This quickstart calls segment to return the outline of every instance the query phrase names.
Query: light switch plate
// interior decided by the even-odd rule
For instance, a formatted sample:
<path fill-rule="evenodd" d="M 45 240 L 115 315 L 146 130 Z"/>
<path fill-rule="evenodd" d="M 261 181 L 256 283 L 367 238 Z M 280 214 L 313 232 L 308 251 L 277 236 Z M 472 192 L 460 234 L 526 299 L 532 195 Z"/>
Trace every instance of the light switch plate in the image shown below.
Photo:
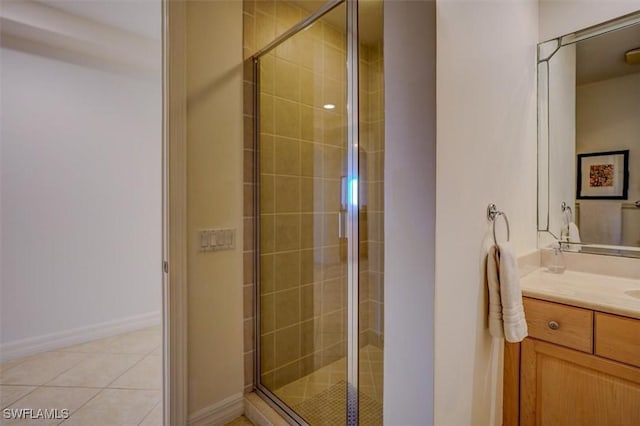
<path fill-rule="evenodd" d="M 204 229 L 198 231 L 198 235 L 199 251 L 202 252 L 229 250 L 235 249 L 236 231 L 235 229 L 223 228 L 225 229 Z"/>

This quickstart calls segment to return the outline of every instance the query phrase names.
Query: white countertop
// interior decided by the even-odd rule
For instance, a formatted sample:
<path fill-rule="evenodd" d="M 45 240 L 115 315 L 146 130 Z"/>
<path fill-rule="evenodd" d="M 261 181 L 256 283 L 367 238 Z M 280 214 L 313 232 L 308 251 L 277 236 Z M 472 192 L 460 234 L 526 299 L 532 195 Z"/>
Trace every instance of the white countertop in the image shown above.
<path fill-rule="evenodd" d="M 521 278 L 521 284 L 523 296 L 546 300 L 608 313 L 626 316 L 640 319 L 640 297 L 633 297 L 624 292 L 635 291 L 640 296 L 640 280 L 613 276 L 579 272 L 568 270 L 561 274 L 550 273 L 544 268 L 539 268 Z"/>

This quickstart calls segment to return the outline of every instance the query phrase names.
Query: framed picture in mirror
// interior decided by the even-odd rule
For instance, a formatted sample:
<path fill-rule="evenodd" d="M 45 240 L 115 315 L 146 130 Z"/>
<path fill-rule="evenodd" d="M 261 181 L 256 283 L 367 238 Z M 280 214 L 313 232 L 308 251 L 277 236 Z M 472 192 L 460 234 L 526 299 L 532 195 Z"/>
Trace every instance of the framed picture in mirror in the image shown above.
<path fill-rule="evenodd" d="M 599 152 L 578 154 L 577 167 L 577 199 L 612 199 L 622 200 L 628 198 L 629 175 L 628 169 L 629 165 L 629 150 L 622 150 L 618 151 Z"/>

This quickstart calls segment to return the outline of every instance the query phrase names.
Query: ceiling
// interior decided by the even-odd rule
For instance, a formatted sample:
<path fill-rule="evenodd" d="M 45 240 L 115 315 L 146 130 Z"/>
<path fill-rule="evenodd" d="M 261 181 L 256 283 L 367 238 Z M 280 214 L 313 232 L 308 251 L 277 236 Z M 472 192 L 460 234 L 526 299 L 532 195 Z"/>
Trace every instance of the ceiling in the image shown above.
<path fill-rule="evenodd" d="M 634 73 L 640 73 L 640 65 L 629 65 L 624 62 L 624 53 L 635 48 L 640 48 L 640 24 L 635 25 L 578 42 L 576 48 L 577 72 L 576 81 L 577 85 L 581 85 L 618 77 Z"/>
<path fill-rule="evenodd" d="M 161 0 L 129 0 L 125 1 L 119 0 L 49 0 L 42 3 L 73 15 L 91 20 L 113 27 L 157 40 L 161 40 Z"/>

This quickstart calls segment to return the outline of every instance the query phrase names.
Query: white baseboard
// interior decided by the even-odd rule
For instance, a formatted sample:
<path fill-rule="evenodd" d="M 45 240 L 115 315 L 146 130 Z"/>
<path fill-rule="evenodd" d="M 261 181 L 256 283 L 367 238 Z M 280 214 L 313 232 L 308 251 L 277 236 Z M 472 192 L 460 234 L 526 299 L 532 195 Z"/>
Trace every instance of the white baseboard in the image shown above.
<path fill-rule="evenodd" d="M 161 313 L 157 311 L 149 313 L 101 323 L 89 326 L 72 329 L 6 343 L 0 345 L 0 360 L 3 361 L 53 350 L 119 334 L 125 333 L 152 326 L 161 324 Z"/>
<path fill-rule="evenodd" d="M 244 397 L 243 393 L 238 393 L 210 406 L 204 408 L 190 415 L 188 422 L 189 426 L 214 426 L 223 425 L 240 416 L 244 413 Z"/>

